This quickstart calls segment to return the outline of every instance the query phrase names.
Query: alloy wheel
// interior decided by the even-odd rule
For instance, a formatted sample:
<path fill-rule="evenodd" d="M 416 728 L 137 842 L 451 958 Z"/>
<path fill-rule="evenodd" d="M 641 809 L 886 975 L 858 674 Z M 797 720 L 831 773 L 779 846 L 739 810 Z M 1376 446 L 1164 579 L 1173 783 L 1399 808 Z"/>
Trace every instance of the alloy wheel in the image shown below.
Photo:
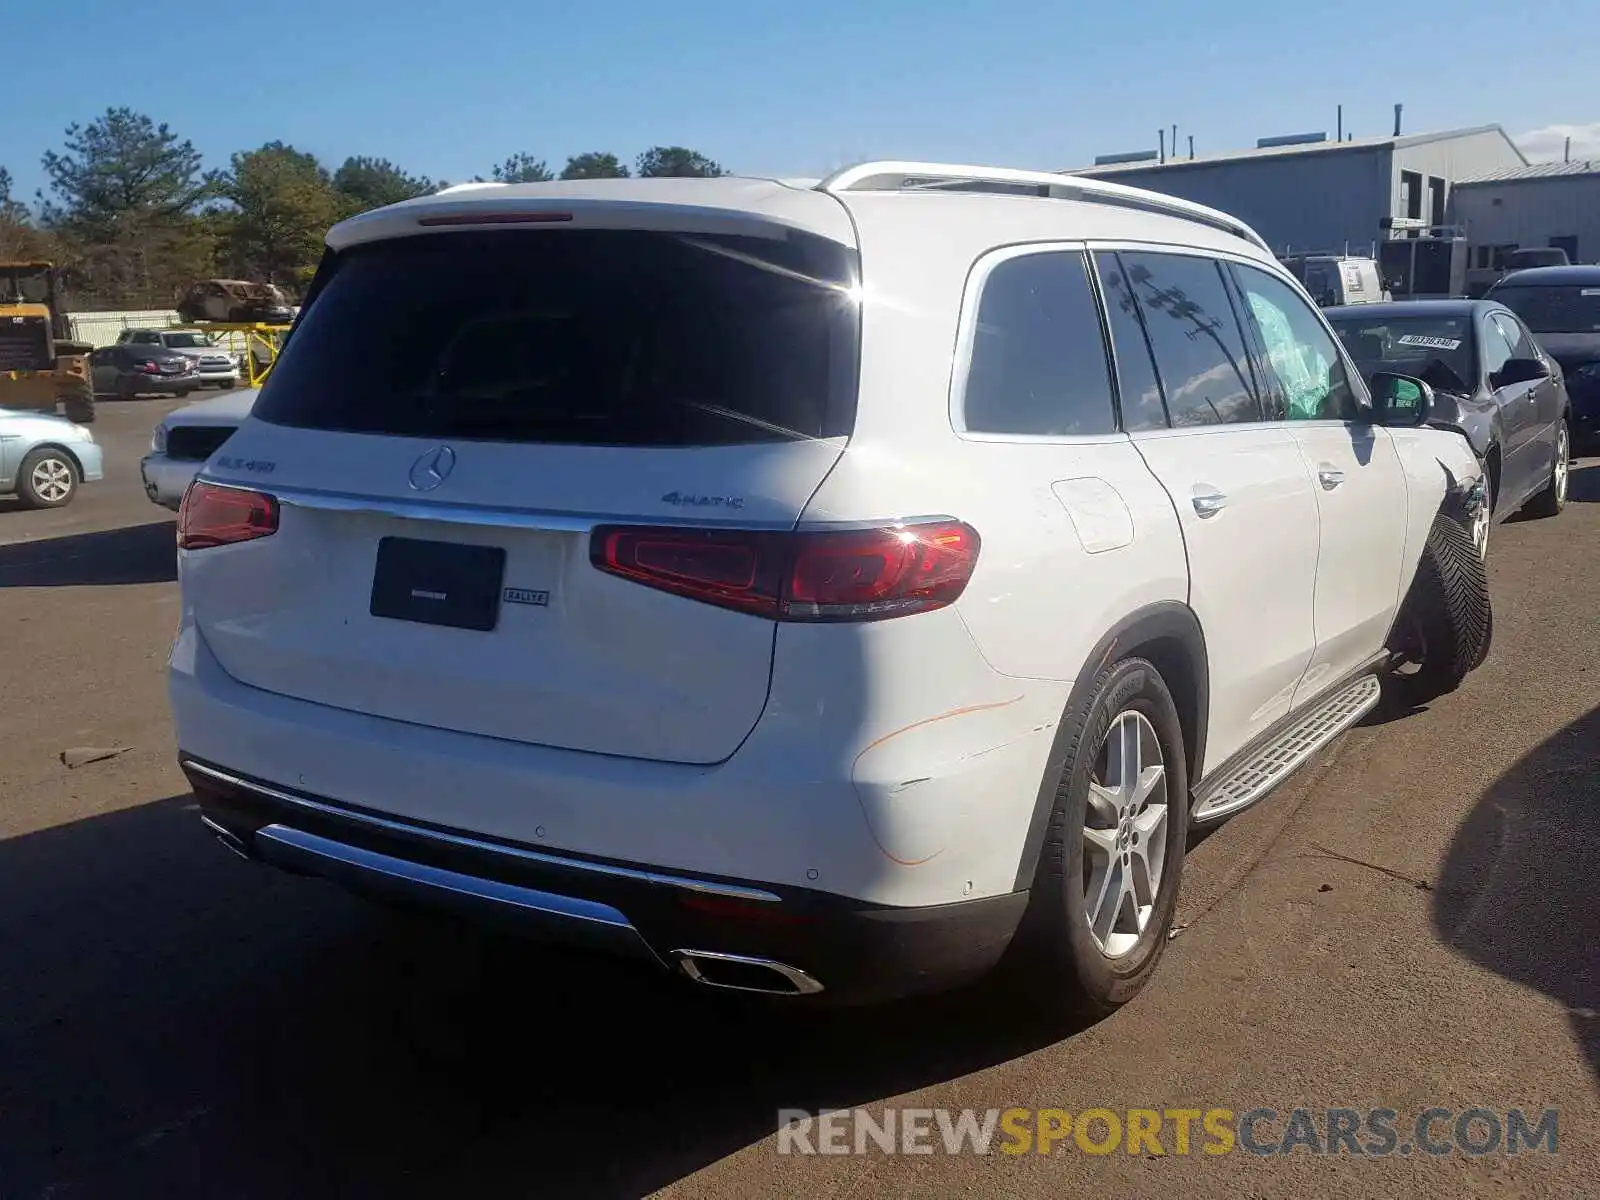
<path fill-rule="evenodd" d="M 1083 834 L 1083 878 L 1085 911 L 1092 940 L 1107 958 L 1118 958 L 1132 952 L 1153 917 L 1165 865 L 1168 812 L 1167 775 L 1160 742 L 1153 725 L 1142 713 L 1131 709 L 1118 713 L 1107 732 L 1090 779 Z"/>
<path fill-rule="evenodd" d="M 30 483 L 34 494 L 47 504 L 58 504 L 70 496 L 74 483 L 74 475 L 71 465 L 59 458 L 47 456 L 36 463 L 30 475 Z"/>

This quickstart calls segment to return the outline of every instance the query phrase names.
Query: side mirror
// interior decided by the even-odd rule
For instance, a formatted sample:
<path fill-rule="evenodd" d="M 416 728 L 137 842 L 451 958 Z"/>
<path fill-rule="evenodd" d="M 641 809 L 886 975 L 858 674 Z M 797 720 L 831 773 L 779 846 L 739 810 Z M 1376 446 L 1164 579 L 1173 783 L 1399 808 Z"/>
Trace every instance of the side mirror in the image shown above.
<path fill-rule="evenodd" d="M 1425 424 L 1434 407 L 1434 393 L 1429 384 L 1413 377 L 1387 372 L 1376 372 L 1370 378 L 1375 424 L 1398 427 L 1415 427 Z"/>
<path fill-rule="evenodd" d="M 1550 369 L 1546 364 L 1535 358 L 1513 358 L 1506 361 L 1490 381 L 1497 387 L 1501 387 L 1524 383 L 1536 382 L 1550 377 Z"/>

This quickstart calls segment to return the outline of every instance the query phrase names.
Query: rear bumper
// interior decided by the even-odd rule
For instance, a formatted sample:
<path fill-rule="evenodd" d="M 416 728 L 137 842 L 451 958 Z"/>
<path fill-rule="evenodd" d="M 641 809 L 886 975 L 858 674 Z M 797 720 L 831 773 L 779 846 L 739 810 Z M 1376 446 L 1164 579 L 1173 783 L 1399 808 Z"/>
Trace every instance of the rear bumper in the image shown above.
<path fill-rule="evenodd" d="M 152 454 L 142 459 L 140 464 L 141 480 L 147 496 L 152 502 L 173 511 L 178 511 L 185 490 L 203 464 L 197 461 L 183 461 L 171 460 L 164 455 Z"/>
<path fill-rule="evenodd" d="M 700 878 L 629 864 L 554 854 L 364 811 L 252 779 L 180 753 L 206 824 L 232 850 L 290 871 L 327 878 L 361 894 L 448 911 L 533 936 L 618 955 L 713 987 L 851 1003 L 880 1001 L 953 986 L 981 975 L 998 963 L 1017 928 L 1028 898 L 1025 891 L 952 904 L 906 909 L 871 905 L 820 892 L 724 878 Z"/>
<path fill-rule="evenodd" d="M 758 887 L 831 895 L 874 908 L 920 909 L 1012 893 L 1068 685 L 999 678 L 980 665 L 966 674 L 959 648 L 928 660 L 946 679 L 883 693 L 870 717 L 838 695 L 833 679 L 860 679 L 859 646 L 822 627 L 779 639 L 778 678 L 795 671 L 791 655 L 828 668 L 812 674 L 831 694 L 775 696 L 739 751 L 723 762 L 701 765 L 623 758 L 470 734 L 334 708 L 248 686 L 226 673 L 186 607 L 170 659 L 169 690 L 178 744 L 189 756 L 239 777 L 413 826 L 460 831 L 491 843 L 583 859 L 648 864 L 652 871 L 701 878 L 757 881 Z M 924 669 L 899 643 L 921 637 L 913 620 L 874 627 L 880 661 L 903 674 Z M 840 656 L 857 655 L 854 668 L 826 660 L 829 643 Z"/>

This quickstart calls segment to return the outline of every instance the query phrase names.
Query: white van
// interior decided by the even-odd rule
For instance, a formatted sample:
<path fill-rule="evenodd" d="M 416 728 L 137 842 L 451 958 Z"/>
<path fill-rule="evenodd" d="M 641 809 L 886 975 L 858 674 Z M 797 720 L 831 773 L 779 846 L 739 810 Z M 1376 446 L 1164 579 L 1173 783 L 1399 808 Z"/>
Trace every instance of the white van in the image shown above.
<path fill-rule="evenodd" d="M 1384 302 L 1392 299 L 1390 292 L 1385 289 L 1377 262 L 1371 258 L 1334 255 L 1303 255 L 1285 257 L 1281 262 L 1304 286 L 1322 308 Z"/>

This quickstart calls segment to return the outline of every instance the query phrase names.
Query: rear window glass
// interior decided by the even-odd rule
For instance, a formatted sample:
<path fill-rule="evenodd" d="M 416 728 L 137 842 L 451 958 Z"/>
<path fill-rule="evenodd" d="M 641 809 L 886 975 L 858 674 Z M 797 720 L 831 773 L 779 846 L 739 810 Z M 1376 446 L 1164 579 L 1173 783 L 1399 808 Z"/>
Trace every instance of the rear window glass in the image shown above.
<path fill-rule="evenodd" d="M 431 234 L 359 246 L 339 257 L 289 340 L 253 413 L 268 422 L 304 428 L 431 438 L 633 446 L 727 445 L 847 435 L 853 425 L 859 324 L 854 253 L 834 243 L 794 232 L 777 239 L 605 230 Z"/>
<path fill-rule="evenodd" d="M 1600 283 L 1586 286 L 1507 286 L 1493 289 L 1491 298 L 1514 311 L 1533 333 L 1585 333 L 1600 332 Z"/>

